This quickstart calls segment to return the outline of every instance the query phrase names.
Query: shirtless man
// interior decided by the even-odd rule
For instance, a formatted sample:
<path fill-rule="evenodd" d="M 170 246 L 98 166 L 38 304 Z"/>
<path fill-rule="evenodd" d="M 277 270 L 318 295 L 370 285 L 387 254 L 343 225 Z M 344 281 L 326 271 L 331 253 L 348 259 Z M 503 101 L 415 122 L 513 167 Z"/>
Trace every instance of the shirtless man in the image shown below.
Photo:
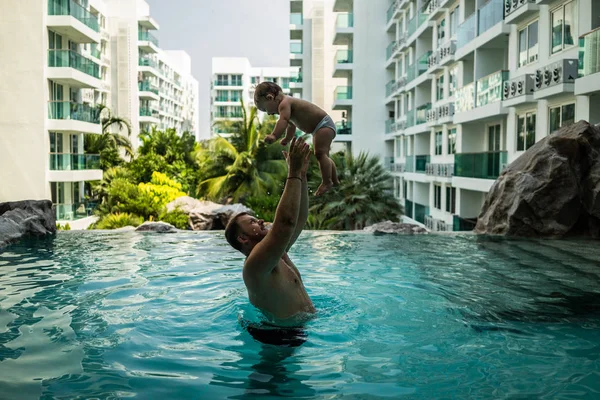
<path fill-rule="evenodd" d="M 300 273 L 289 257 L 287 253 L 302 231 L 308 218 L 308 197 L 307 172 L 310 155 L 310 147 L 301 139 L 292 138 L 289 154 L 285 153 L 288 165 L 288 176 L 283 194 L 279 203 L 271 229 L 265 228 L 265 222 L 245 213 L 241 213 L 232 218 L 228 224 L 225 233 L 226 239 L 230 245 L 244 254 L 246 258 L 243 269 L 243 278 L 247 289 L 250 302 L 278 325 L 294 325 L 302 315 L 315 313 L 315 309 L 305 289 Z"/>

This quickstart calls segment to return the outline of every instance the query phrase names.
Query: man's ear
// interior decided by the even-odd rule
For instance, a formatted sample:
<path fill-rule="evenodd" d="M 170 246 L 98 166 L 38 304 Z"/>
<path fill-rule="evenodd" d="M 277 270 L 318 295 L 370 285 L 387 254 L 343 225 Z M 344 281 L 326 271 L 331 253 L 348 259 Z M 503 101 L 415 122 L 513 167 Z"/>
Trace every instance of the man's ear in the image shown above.
<path fill-rule="evenodd" d="M 248 239 L 245 234 L 239 234 L 237 238 L 238 242 L 242 244 L 246 244 L 248 241 Z"/>

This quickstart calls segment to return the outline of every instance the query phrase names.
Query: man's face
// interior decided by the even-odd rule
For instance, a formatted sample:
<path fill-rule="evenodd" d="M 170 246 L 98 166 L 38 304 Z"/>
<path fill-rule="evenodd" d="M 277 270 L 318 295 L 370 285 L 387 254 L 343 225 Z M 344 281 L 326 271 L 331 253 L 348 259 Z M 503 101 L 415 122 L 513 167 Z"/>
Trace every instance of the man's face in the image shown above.
<path fill-rule="evenodd" d="M 274 98 L 271 94 L 269 94 L 264 98 L 260 98 L 256 104 L 257 108 L 259 111 L 268 113 L 269 115 L 273 115 L 278 113 L 278 105 Z"/>
<path fill-rule="evenodd" d="M 246 241 L 249 242 L 259 242 L 268 234 L 268 229 L 266 228 L 264 220 L 255 218 L 255 217 L 248 215 L 244 215 L 239 217 L 237 221 L 241 231 L 239 237 L 240 242 Z"/>

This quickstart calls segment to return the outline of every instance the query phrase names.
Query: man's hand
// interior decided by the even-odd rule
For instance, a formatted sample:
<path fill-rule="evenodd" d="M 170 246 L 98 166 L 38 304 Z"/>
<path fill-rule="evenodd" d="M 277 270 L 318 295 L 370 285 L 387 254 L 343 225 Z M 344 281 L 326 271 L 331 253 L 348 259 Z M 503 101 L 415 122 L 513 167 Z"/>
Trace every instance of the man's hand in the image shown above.
<path fill-rule="evenodd" d="M 274 143 L 277 139 L 273 134 L 269 134 L 271 135 L 267 135 L 264 140 L 266 142 L 264 143 L 270 144 Z"/>
<path fill-rule="evenodd" d="M 293 138 L 290 147 L 289 153 L 287 157 L 288 167 L 288 176 L 301 178 L 303 173 L 307 168 L 310 155 L 310 146 L 301 139 Z"/>
<path fill-rule="evenodd" d="M 304 165 L 301 171 L 301 178 L 304 179 L 307 177 L 307 171 L 310 164 L 310 160 L 311 152 L 309 148 L 309 151 L 307 155 L 307 160 Z M 289 165 L 289 153 L 286 151 L 282 151 L 286 161 Z"/>

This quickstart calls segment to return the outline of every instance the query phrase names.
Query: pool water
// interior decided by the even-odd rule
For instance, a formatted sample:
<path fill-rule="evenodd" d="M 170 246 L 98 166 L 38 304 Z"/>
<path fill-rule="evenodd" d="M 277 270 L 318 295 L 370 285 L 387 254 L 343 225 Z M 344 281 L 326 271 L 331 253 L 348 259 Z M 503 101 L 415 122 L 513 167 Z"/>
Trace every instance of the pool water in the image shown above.
<path fill-rule="evenodd" d="M 105 399 L 134 397 L 138 399 L 311 398 L 373 399 L 378 398 L 600 398 L 600 246 L 594 241 L 507 240 L 466 235 L 380 236 L 351 233 L 304 233 L 291 252 L 319 314 L 305 325 L 306 342 L 296 348 L 266 345 L 256 341 L 243 327 L 249 322 L 260 322 L 260 313 L 249 304 L 241 275 L 243 257 L 227 246 L 221 232 L 170 234 L 61 232 L 53 239 L 27 241 L 0 252 L 0 399 Z"/>

